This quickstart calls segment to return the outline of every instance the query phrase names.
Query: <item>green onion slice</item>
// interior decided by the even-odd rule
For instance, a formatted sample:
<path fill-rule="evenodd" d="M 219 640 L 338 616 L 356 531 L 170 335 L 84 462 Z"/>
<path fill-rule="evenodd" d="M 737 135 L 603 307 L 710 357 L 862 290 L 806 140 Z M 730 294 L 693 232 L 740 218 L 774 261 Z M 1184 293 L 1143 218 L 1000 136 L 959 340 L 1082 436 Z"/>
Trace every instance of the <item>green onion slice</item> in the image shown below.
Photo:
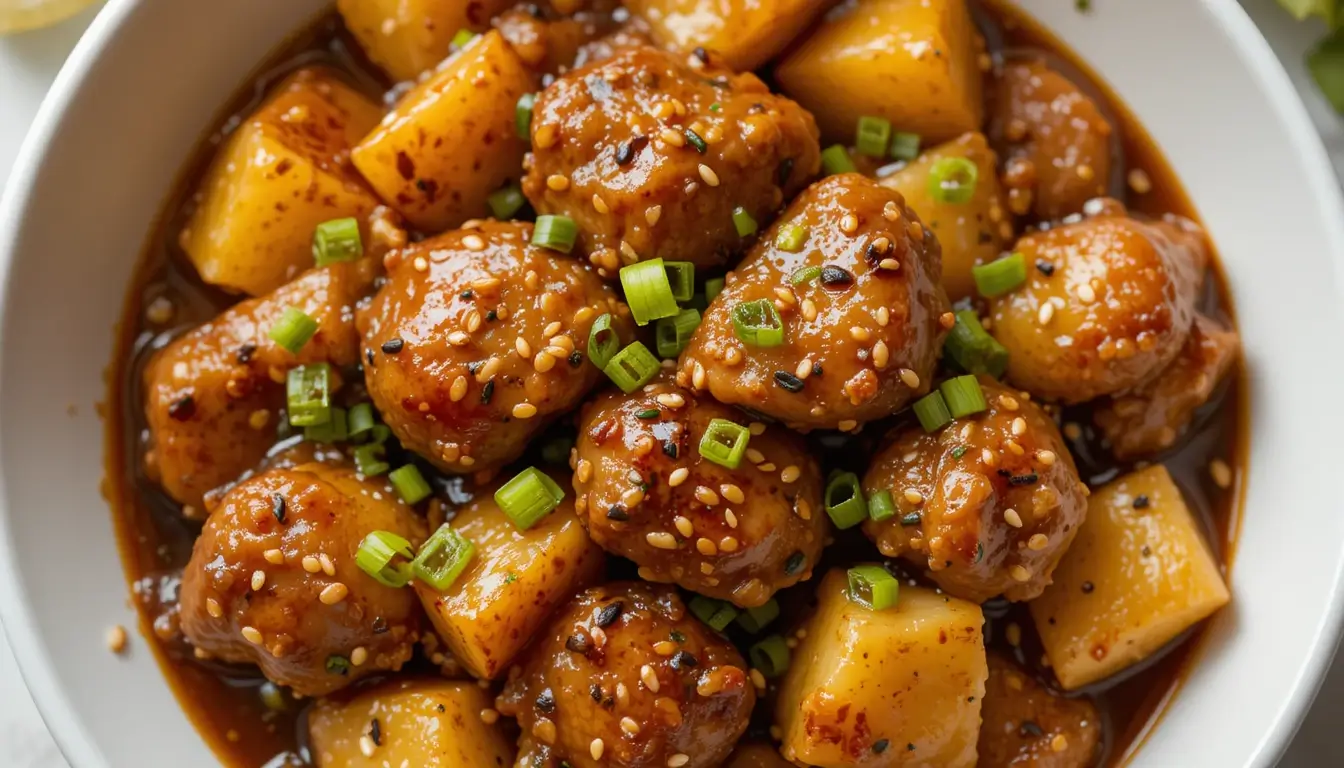
<path fill-rule="evenodd" d="M 534 467 L 528 467 L 499 488 L 494 495 L 495 502 L 519 530 L 528 530 L 558 506 L 565 499 L 565 491 L 547 475 Z"/>
<path fill-rule="evenodd" d="M 732 220 L 737 233 L 739 237 L 746 237 L 755 233 L 758 228 L 757 222 L 743 206 L 737 206 L 732 213 Z"/>
<path fill-rule="evenodd" d="M 414 559 L 415 554 L 409 541 L 394 533 L 379 530 L 369 533 L 360 544 L 356 554 L 356 563 L 361 570 L 380 583 L 386 586 L 396 588 L 404 587 L 409 581 L 411 574 L 410 561 Z M 402 558 L 406 562 L 394 562 L 398 558 Z"/>
<path fill-rule="evenodd" d="M 459 50 L 464 48 L 478 35 L 469 29 L 464 28 L 458 30 L 451 41 L 451 45 Z"/>
<path fill-rule="evenodd" d="M 519 186 L 515 183 L 495 191 L 487 197 L 488 204 L 495 218 L 503 221 L 510 220 L 518 211 L 522 209 L 526 202 L 525 198 Z"/>
<path fill-rule="evenodd" d="M 542 215 L 537 218 L 531 241 L 532 245 L 570 254 L 575 244 L 578 232 L 576 223 L 570 217 L 557 215 Z"/>
<path fill-rule="evenodd" d="M 343 218 L 323 222 L 315 228 L 312 246 L 312 251 L 316 265 L 320 267 L 336 263 L 358 260 L 363 254 L 362 242 L 358 222 L 356 218 Z"/>
<path fill-rule="evenodd" d="M 1006 294 L 1024 284 L 1027 279 L 1027 271 L 1025 259 L 1021 253 L 1014 253 L 986 264 L 973 266 L 972 275 L 980 294 L 988 299 Z"/>
<path fill-rule="evenodd" d="M 331 407 L 329 420 L 322 424 L 308 426 L 304 428 L 305 439 L 313 442 L 330 444 L 347 440 L 349 436 L 348 428 L 347 413 L 346 409 L 335 407 Z"/>
<path fill-rule="evenodd" d="M 772 598 L 766 603 L 758 607 L 745 609 L 737 618 L 737 622 L 740 627 L 751 634 L 757 634 L 777 618 L 780 613 L 780 606 L 776 599 Z"/>
<path fill-rule="evenodd" d="M 317 321 L 298 308 L 290 307 L 285 309 L 281 316 L 268 332 L 269 337 L 279 345 L 293 354 L 297 355 L 300 351 L 317 332 L 319 325 Z"/>
<path fill-rule="evenodd" d="M 707 302 L 712 302 L 714 298 L 722 292 L 725 282 L 723 277 L 718 277 L 705 280 L 705 296 Z"/>
<path fill-rule="evenodd" d="M 750 432 L 748 428 L 725 419 L 715 418 L 709 424 L 702 436 L 698 449 L 699 453 L 704 459 L 731 469 L 737 469 L 747 449 L 750 438 Z"/>
<path fill-rule="evenodd" d="M 638 325 L 645 325 L 654 320 L 675 315 L 678 310 L 677 301 L 662 259 L 653 259 L 620 268 L 620 279 L 625 292 L 627 302 Z"/>
<path fill-rule="evenodd" d="M 856 172 L 856 168 L 846 148 L 842 145 L 837 144 L 829 147 L 822 151 L 821 156 L 822 167 L 825 175 L 830 175 Z"/>
<path fill-rule="evenodd" d="M 387 476 L 405 503 L 413 505 L 430 496 L 433 491 L 416 465 L 408 464 L 390 472 Z"/>
<path fill-rule="evenodd" d="M 721 633 L 738 615 L 737 609 L 731 604 L 725 601 L 708 598 L 697 594 L 691 599 L 689 607 L 694 615 L 703 622 Z"/>
<path fill-rule="evenodd" d="M 848 579 L 848 596 L 850 600 L 870 610 L 879 611 L 894 607 L 897 603 L 900 585 L 896 578 L 879 565 L 861 565 L 849 569 L 847 573 Z"/>
<path fill-rule="evenodd" d="M 773 347 L 781 345 L 784 341 L 784 326 L 776 309 L 770 299 L 760 299 L 755 301 L 739 303 L 733 307 L 732 316 L 735 333 L 740 340 L 747 344 L 760 347 Z"/>
<path fill-rule="evenodd" d="M 366 433 L 371 433 L 377 422 L 376 414 L 371 403 L 363 402 L 351 407 L 347 415 L 347 432 L 350 439 L 362 439 Z"/>
<path fill-rule="evenodd" d="M 879 522 L 889 519 L 895 516 L 897 510 L 891 491 L 883 489 L 873 494 L 868 497 L 868 512 L 871 519 Z"/>
<path fill-rule="evenodd" d="M 693 333 L 701 321 L 701 313 L 694 309 L 683 309 L 674 318 L 663 318 L 658 320 L 655 327 L 656 346 L 659 356 L 665 359 L 677 357 L 685 347 Z"/>
<path fill-rule="evenodd" d="M 289 423 L 294 426 L 307 427 L 326 423 L 331 419 L 330 386 L 331 369 L 328 363 L 315 363 L 290 369 L 287 374 L 287 408 Z"/>
<path fill-rule="evenodd" d="M 904 132 L 897 132 L 892 135 L 890 147 L 890 155 L 895 159 L 908 161 L 913 160 L 920 154 L 921 138 L 919 134 Z"/>
<path fill-rule="evenodd" d="M 807 283 L 819 277 L 823 273 L 823 268 L 819 266 L 810 266 L 797 269 L 790 275 L 789 282 L 793 285 L 799 285 Z"/>
<path fill-rule="evenodd" d="M 423 545 L 411 565 L 412 572 L 415 578 L 436 590 L 442 592 L 449 588 L 471 561 L 475 554 L 476 546 L 445 522 Z"/>
<path fill-rule="evenodd" d="M 526 141 L 530 141 L 530 130 L 533 114 L 533 109 L 536 99 L 536 93 L 528 93 L 521 96 L 517 102 L 515 112 L 515 127 L 518 137 Z"/>
<path fill-rule="evenodd" d="M 775 243 L 776 247 L 784 251 L 794 253 L 800 252 L 808 237 L 808 228 L 795 224 L 785 224 L 779 229 Z"/>
<path fill-rule="evenodd" d="M 391 436 L 391 430 L 387 425 L 380 423 L 374 425 L 371 434 L 371 442 L 378 444 L 384 444 Z"/>
<path fill-rule="evenodd" d="M 974 375 L 964 375 L 944 381 L 940 387 L 940 391 L 950 414 L 954 418 L 959 418 L 987 410 L 987 403 L 979 383 Z"/>
<path fill-rule="evenodd" d="M 940 392 L 934 390 L 914 403 L 913 409 L 921 425 L 926 433 L 932 433 L 951 423 L 953 418 Z"/>
<path fill-rule="evenodd" d="M 872 116 L 861 116 L 858 121 L 855 144 L 858 152 L 865 155 L 881 158 L 886 155 L 892 131 L 892 125 L 890 121 L 884 118 Z"/>
<path fill-rule="evenodd" d="M 673 297 L 678 302 L 685 302 L 690 300 L 694 293 L 695 267 L 691 262 L 679 261 L 675 262 L 664 262 L 664 268 Z"/>
<path fill-rule="evenodd" d="M 976 374 L 985 374 L 998 378 L 1006 371 L 1009 356 L 1008 350 L 985 331 L 976 312 L 970 309 L 957 311 L 955 324 L 944 343 L 944 354 L 965 372 Z"/>
<path fill-rule="evenodd" d="M 783 674 L 787 669 L 790 663 L 790 651 L 783 637 L 779 635 L 771 635 L 752 646 L 749 650 L 749 657 L 753 667 L 760 670 L 763 675 L 768 678 L 775 678 Z"/>
<path fill-rule="evenodd" d="M 376 442 L 354 447 L 353 454 L 357 472 L 366 477 L 375 477 L 388 471 L 391 467 L 385 460 L 386 448 L 384 444 Z"/>
<path fill-rule="evenodd" d="M 863 522 L 868 516 L 868 511 L 858 477 L 853 472 L 839 472 L 834 474 L 828 483 L 824 497 L 826 511 L 838 529 L 848 529 Z"/>
<path fill-rule="evenodd" d="M 651 381 L 661 368 L 659 361 L 641 342 L 636 341 L 627 346 L 615 355 L 602 371 L 624 392 L 629 394 Z"/>
<path fill-rule="evenodd" d="M 956 204 L 963 204 L 971 200 L 974 195 L 978 178 L 978 168 L 976 164 L 962 157 L 943 157 L 933 163 L 928 178 L 928 193 L 936 202 Z"/>
<path fill-rule="evenodd" d="M 620 340 L 615 330 L 612 329 L 612 315 L 604 314 L 597 318 L 591 327 L 588 342 L 587 353 L 591 362 L 600 369 L 604 369 L 619 350 L 620 346 Z"/>

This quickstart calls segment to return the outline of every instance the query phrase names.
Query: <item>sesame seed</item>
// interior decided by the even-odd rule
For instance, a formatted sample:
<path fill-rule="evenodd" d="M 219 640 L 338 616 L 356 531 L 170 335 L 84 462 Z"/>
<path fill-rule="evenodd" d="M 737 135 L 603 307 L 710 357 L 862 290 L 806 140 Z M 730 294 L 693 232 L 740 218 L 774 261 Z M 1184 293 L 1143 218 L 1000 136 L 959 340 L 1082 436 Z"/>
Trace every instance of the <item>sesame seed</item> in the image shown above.
<path fill-rule="evenodd" d="M 465 329 L 469 333 L 473 333 L 479 329 L 482 322 L 482 318 L 481 314 L 478 310 L 473 309 L 467 313 L 464 324 Z"/>
<path fill-rule="evenodd" d="M 491 294 L 496 293 L 503 282 L 498 278 L 481 278 L 472 281 L 471 286 L 476 293 Z"/>
<path fill-rule="evenodd" d="M 492 725 L 498 721 L 500 714 L 498 711 L 492 708 L 484 708 L 479 714 L 480 719 L 487 725 Z"/>
<path fill-rule="evenodd" d="M 1043 534 L 1038 533 L 1031 536 L 1028 541 L 1028 547 L 1035 551 L 1043 550 L 1049 543 L 1049 538 Z"/>
<path fill-rule="evenodd" d="M 213 598 L 208 598 L 206 602 L 207 611 L 210 616 L 214 618 L 221 618 L 223 614 L 222 608 L 217 600 Z"/>
<path fill-rule="evenodd" d="M 790 484 L 798 480 L 801 475 L 801 471 L 797 465 L 789 465 L 784 468 L 780 474 L 781 481 L 786 484 Z"/>
<path fill-rule="evenodd" d="M 322 566 L 320 561 L 316 556 L 308 555 L 302 558 L 301 564 L 303 569 L 310 574 L 316 574 L 322 570 Z"/>
<path fill-rule="evenodd" d="M 608 205 L 599 194 L 594 193 L 592 197 L 592 204 L 594 209 L 600 214 L 607 214 L 610 210 Z"/>
<path fill-rule="evenodd" d="M 1045 450 L 1041 450 L 1036 453 L 1036 459 L 1042 464 L 1046 466 L 1052 466 L 1055 462 L 1057 457 L 1053 451 Z"/>
<path fill-rule="evenodd" d="M 872 360 L 875 368 L 879 369 L 884 369 L 887 365 L 889 361 L 889 349 L 884 341 L 880 340 L 873 345 L 872 352 Z"/>
<path fill-rule="evenodd" d="M 468 389 L 468 381 L 465 376 L 460 375 L 455 378 L 450 387 L 450 398 L 452 402 L 460 402 L 465 396 Z"/>
<path fill-rule="evenodd" d="M 697 551 L 702 555 L 707 556 L 715 556 L 718 552 L 717 547 L 713 541 L 707 538 L 701 538 L 697 539 L 696 544 Z"/>
<path fill-rule="evenodd" d="M 590 745 L 590 754 L 594 760 L 600 760 L 604 752 L 605 746 L 603 739 L 599 738 L 594 738 Z"/>
<path fill-rule="evenodd" d="M 264 587 L 266 580 L 266 573 L 262 570 L 255 570 L 251 577 L 250 584 L 252 591 L 259 591 Z"/>
<path fill-rule="evenodd" d="M 805 500 L 799 497 L 795 502 L 795 506 L 794 511 L 801 519 L 806 521 L 811 519 L 812 515 L 810 504 Z"/>
<path fill-rule="evenodd" d="M 469 337 L 464 331 L 457 330 L 448 334 L 447 339 L 452 346 L 465 346 L 469 341 Z"/>
<path fill-rule="evenodd" d="M 694 530 L 693 525 L 689 518 L 679 515 L 674 518 L 674 525 L 677 529 L 684 537 L 689 538 L 694 534 Z"/>
<path fill-rule="evenodd" d="M 761 422 L 749 422 L 748 429 L 751 436 L 758 436 L 762 434 L 766 431 L 766 425 Z"/>
<path fill-rule="evenodd" d="M 765 461 L 764 455 L 758 450 L 754 448 L 748 447 L 745 452 L 745 456 L 750 463 L 755 464 L 759 464 Z"/>
<path fill-rule="evenodd" d="M 320 601 L 326 605 L 334 605 L 343 601 L 347 596 L 349 591 L 347 585 L 337 582 L 329 585 L 322 590 L 319 595 Z"/>
<path fill-rule="evenodd" d="M 881 260 L 878 264 L 879 268 L 890 271 L 898 271 L 900 268 L 900 263 L 897 259 L 888 257 Z"/>
<path fill-rule="evenodd" d="M 255 430 L 260 430 L 265 428 L 269 422 L 270 414 L 269 409 L 255 409 L 249 416 L 249 426 Z"/>
<path fill-rule="evenodd" d="M 800 311 L 803 319 L 809 322 L 815 321 L 817 314 L 817 310 L 814 302 L 810 299 L 805 299 L 801 302 Z"/>
<path fill-rule="evenodd" d="M 423 257 L 417 256 L 413 261 L 413 268 L 419 272 L 426 272 L 428 268 L 428 261 Z"/>
<path fill-rule="evenodd" d="M 676 487 L 685 482 L 689 475 L 689 469 L 682 467 L 675 470 L 669 474 L 668 481 L 669 486 Z"/>
<path fill-rule="evenodd" d="M 533 367 L 536 372 L 541 373 L 546 373 L 553 369 L 556 365 L 557 359 L 546 351 L 540 351 L 533 357 Z"/>
<path fill-rule="evenodd" d="M 725 508 L 724 513 L 725 521 L 730 528 L 735 529 L 739 523 L 736 514 L 731 509 Z"/>
<path fill-rule="evenodd" d="M 848 432 L 857 428 L 858 424 L 856 420 L 849 419 L 840 421 L 837 425 L 837 429 L 842 432 Z"/>
<path fill-rule="evenodd" d="M 641 680 L 647 689 L 653 693 L 658 693 L 660 689 L 660 685 L 657 677 L 650 665 L 646 664 L 641 666 L 640 673 Z"/>
<path fill-rule="evenodd" d="M 1215 484 L 1221 489 L 1226 489 L 1230 487 L 1232 483 L 1232 470 L 1226 462 L 1220 459 L 1215 459 L 1209 463 L 1209 472 Z"/>
<path fill-rule="evenodd" d="M 719 491 L 723 498 L 732 503 L 741 504 L 745 502 L 745 496 L 740 487 L 734 484 L 724 484 L 720 486 Z"/>
<path fill-rule="evenodd" d="M 899 375 L 903 383 L 913 389 L 920 387 L 921 380 L 916 372 L 907 368 L 900 369 Z"/>
<path fill-rule="evenodd" d="M 365 734 L 359 738 L 359 747 L 364 757 L 368 758 L 372 758 L 376 751 L 376 747 L 369 735 Z"/>
<path fill-rule="evenodd" d="M 912 488 L 908 488 L 903 493 L 904 498 L 910 503 L 916 505 L 922 504 L 924 500 L 922 493 L 916 489 Z"/>
<path fill-rule="evenodd" d="M 319 562 L 324 573 L 329 576 L 335 576 L 335 571 L 336 571 L 334 563 L 328 555 L 324 553 L 319 553 Z"/>
<path fill-rule="evenodd" d="M 672 409 L 679 409 L 685 405 L 685 400 L 682 395 L 673 393 L 670 394 L 667 393 L 659 395 L 656 399 L 659 404 Z"/>
<path fill-rule="evenodd" d="M 1011 577 L 1016 581 L 1021 582 L 1027 582 L 1030 578 L 1030 574 L 1026 568 L 1021 565 L 1015 565 L 1011 567 L 1009 572 Z"/>
<path fill-rule="evenodd" d="M 1025 420 L 1021 417 L 1016 417 L 1011 424 L 1011 431 L 1014 436 L 1021 436 L 1025 435 L 1027 428 Z"/>
<path fill-rule="evenodd" d="M 1127 181 L 1131 189 L 1138 194 L 1146 194 L 1152 190 L 1152 183 L 1150 178 L 1144 170 L 1139 168 L 1131 169 L 1127 176 Z"/>
<path fill-rule="evenodd" d="M 884 205 L 883 212 L 883 217 L 889 221 L 898 221 L 901 217 L 901 212 L 900 208 L 895 202 L 889 201 Z"/>
<path fill-rule="evenodd" d="M 711 187 L 715 187 L 719 186 L 720 182 L 718 175 L 708 166 L 704 164 L 699 164 L 698 169 L 699 175 L 704 182 Z"/>
<path fill-rule="evenodd" d="M 668 758 L 667 764 L 668 768 L 681 768 L 687 764 L 690 759 L 688 755 L 681 753 L 677 753 Z"/>
<path fill-rule="evenodd" d="M 570 185 L 570 180 L 565 176 L 558 174 L 551 174 L 546 180 L 546 184 L 549 189 L 555 191 L 563 191 L 568 189 Z"/>
<path fill-rule="evenodd" d="M 1088 283 L 1083 283 L 1078 287 L 1076 292 L 1079 300 L 1085 304 L 1090 304 L 1096 301 L 1096 295 L 1092 286 Z"/>
<path fill-rule="evenodd" d="M 648 544 L 656 548 L 666 550 L 672 550 L 677 548 L 677 543 L 675 538 L 671 533 L 659 531 L 646 534 L 646 540 Z"/>
<path fill-rule="evenodd" d="M 990 448 L 984 448 L 982 451 L 982 462 L 988 467 L 993 468 L 997 466 L 998 462 L 996 454 Z"/>
<path fill-rule="evenodd" d="M 537 409 L 535 405 L 528 403 L 519 403 L 512 408 L 512 415 L 516 418 L 523 419 L 527 419 L 531 418 L 537 414 Z"/>
<path fill-rule="evenodd" d="M 852 326 L 849 330 L 849 334 L 853 340 L 861 342 L 867 341 L 870 337 L 870 332 L 865 328 L 858 326 Z"/>
<path fill-rule="evenodd" d="M 655 226 L 658 222 L 661 216 L 662 209 L 661 205 L 655 205 L 645 209 L 645 218 L 649 226 Z"/>
<path fill-rule="evenodd" d="M 269 563 L 277 565 L 282 565 L 285 561 L 285 557 L 283 551 L 279 549 L 268 549 L 263 552 L 264 559 Z"/>
<path fill-rule="evenodd" d="M 890 318 L 890 314 L 887 307 L 879 307 L 875 314 L 875 319 L 880 327 L 885 327 L 889 324 Z"/>
<path fill-rule="evenodd" d="M 839 225 L 842 232 L 846 234 L 853 234 L 858 230 L 859 223 L 856 217 L 852 214 L 845 214 L 841 219 Z"/>
<path fill-rule="evenodd" d="M 1068 747 L 1068 742 L 1067 737 L 1061 733 L 1056 735 L 1051 739 L 1050 746 L 1052 750 L 1057 753 L 1065 751 Z"/>
<path fill-rule="evenodd" d="M 718 545 L 720 550 L 731 553 L 736 551 L 739 547 L 739 541 L 736 537 L 730 536 L 725 536 L 720 541 Z"/>
<path fill-rule="evenodd" d="M 240 633 L 246 641 L 254 645 L 260 645 L 265 641 L 261 632 L 255 628 L 250 626 L 245 626 L 240 629 Z"/>
<path fill-rule="evenodd" d="M 1054 314 L 1054 306 L 1052 302 L 1046 301 L 1041 306 L 1038 312 L 1038 323 L 1043 326 L 1049 324 Z"/>
<path fill-rule="evenodd" d="M 659 135 L 659 139 L 670 146 L 679 147 L 683 147 L 686 141 L 684 134 L 673 129 L 665 127 L 660 130 Z"/>
<path fill-rule="evenodd" d="M 1018 512 L 1014 508 L 1009 508 L 1004 511 L 1003 515 L 1006 522 L 1011 526 L 1015 528 L 1020 528 L 1023 526 L 1023 522 Z"/>
<path fill-rule="evenodd" d="M 1000 395 L 997 402 L 1006 410 L 1012 412 L 1017 411 L 1020 405 L 1017 399 L 1009 395 Z"/>
<path fill-rule="evenodd" d="M 576 469 L 576 473 L 577 479 L 581 482 L 586 482 L 590 479 L 592 471 L 592 464 L 588 460 L 584 459 L 578 462 Z"/>
<path fill-rule="evenodd" d="M 1025 449 L 1020 444 L 1010 438 L 1004 442 L 1004 447 L 1017 456 L 1021 456 L 1025 454 Z"/>
<path fill-rule="evenodd" d="M 358 646 L 351 652 L 350 659 L 352 665 L 357 667 L 362 665 L 367 662 L 369 654 L 366 648 L 362 646 Z"/>
<path fill-rule="evenodd" d="M 554 145 L 558 137 L 558 128 L 553 124 L 542 124 L 536 130 L 533 139 L 534 143 L 538 148 L 545 149 L 549 148 Z"/>
<path fill-rule="evenodd" d="M 463 246 L 472 251 L 481 251 L 485 249 L 485 243 L 482 238 L 475 234 L 471 234 L 462 238 L 462 242 Z"/>
<path fill-rule="evenodd" d="M 694 492 L 695 499 L 708 506 L 713 506 L 719 504 L 719 497 L 713 490 L 705 486 L 697 486 Z"/>
<path fill-rule="evenodd" d="M 624 507 L 628 509 L 638 506 L 645 499 L 645 491 L 639 487 L 635 487 L 625 491 L 621 497 L 621 502 Z"/>

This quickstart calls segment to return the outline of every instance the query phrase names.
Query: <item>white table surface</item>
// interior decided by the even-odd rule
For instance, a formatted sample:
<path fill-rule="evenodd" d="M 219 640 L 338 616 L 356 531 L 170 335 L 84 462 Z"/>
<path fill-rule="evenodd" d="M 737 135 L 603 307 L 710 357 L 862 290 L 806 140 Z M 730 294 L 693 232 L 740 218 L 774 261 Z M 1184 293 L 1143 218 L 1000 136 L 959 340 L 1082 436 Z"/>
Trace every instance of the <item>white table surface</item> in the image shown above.
<path fill-rule="evenodd" d="M 40 102 L 62 62 L 95 13 L 91 10 L 51 29 L 0 39 L 0 186 L 7 176 L 20 143 Z M 0 768 L 67 768 L 30 699 L 4 636 L 0 633 Z M 1338 172 L 1344 179 L 1344 119 L 1337 117 L 1313 89 L 1302 63 L 1303 53 L 1324 31 L 1319 25 L 1296 23 L 1278 9 L 1276 0 L 1241 0 L 1272 44 L 1299 90 L 1320 130 Z M 1344 766 L 1344 739 L 1339 738 L 1336 725 L 1344 711 L 1344 659 L 1333 669 L 1309 717 L 1282 764 L 1282 768 L 1304 768 L 1320 766 Z"/>

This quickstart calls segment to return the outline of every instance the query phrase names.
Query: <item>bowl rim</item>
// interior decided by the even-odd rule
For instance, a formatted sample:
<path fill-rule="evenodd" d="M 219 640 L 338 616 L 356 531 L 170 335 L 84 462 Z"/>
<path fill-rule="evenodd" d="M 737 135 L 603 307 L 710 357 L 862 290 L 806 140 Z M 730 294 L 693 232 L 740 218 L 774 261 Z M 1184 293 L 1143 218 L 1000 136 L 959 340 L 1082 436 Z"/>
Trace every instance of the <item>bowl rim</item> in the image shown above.
<path fill-rule="evenodd" d="M 109 0 L 88 27 L 57 75 L 19 149 L 9 180 L 0 194 L 0 303 L 9 292 L 12 264 L 23 212 L 34 204 L 33 185 L 66 114 L 85 89 L 89 75 L 98 65 L 105 49 L 133 19 L 144 0 Z M 1305 162 L 1306 180 L 1319 204 L 1318 216 L 1335 253 L 1344 254 L 1344 193 L 1323 143 L 1286 71 L 1247 13 L 1236 0 L 1199 0 L 1211 19 L 1246 60 L 1288 131 L 1294 150 Z M 107 765 L 83 722 L 65 715 L 72 710 L 66 691 L 56 682 L 56 665 L 32 629 L 33 620 L 16 563 L 3 555 L 11 538 L 7 515 L 0 509 L 0 626 L 12 648 L 22 677 L 48 729 L 65 759 L 76 768 Z M 1275 764 L 1288 747 L 1320 689 L 1344 630 L 1344 562 L 1341 558 L 1333 576 L 1328 612 L 1321 617 L 1309 656 L 1300 664 L 1297 681 L 1268 726 L 1250 765 L 1266 768 Z M 0 505 L 6 497 L 4 471 L 0 467 Z M 6 315 L 0 311 L 0 327 Z"/>

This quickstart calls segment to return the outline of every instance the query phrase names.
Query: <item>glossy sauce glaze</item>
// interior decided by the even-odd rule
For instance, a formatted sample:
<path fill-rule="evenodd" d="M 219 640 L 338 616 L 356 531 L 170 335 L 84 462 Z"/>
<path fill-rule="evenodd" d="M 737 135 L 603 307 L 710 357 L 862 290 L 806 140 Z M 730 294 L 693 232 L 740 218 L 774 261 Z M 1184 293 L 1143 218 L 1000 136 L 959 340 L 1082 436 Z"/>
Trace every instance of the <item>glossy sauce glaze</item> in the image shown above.
<path fill-rule="evenodd" d="M 368 95 L 398 94 L 364 58 L 335 16 L 327 16 L 292 41 L 228 105 L 218 127 L 193 157 L 154 231 L 127 303 L 110 391 L 108 484 L 124 559 L 144 629 L 184 707 L 225 764 L 236 767 L 306 765 L 304 723 L 307 701 L 296 699 L 265 681 L 255 669 L 198 660 L 176 630 L 179 581 L 202 523 L 170 500 L 142 470 L 145 437 L 143 368 L 151 353 L 185 330 L 213 318 L 235 299 L 198 281 L 176 240 L 192 205 L 189 194 L 214 151 L 275 82 L 301 66 L 320 63 L 336 67 Z M 1119 181 L 1110 192 L 1137 214 L 1156 218 L 1170 212 L 1198 220 L 1195 211 L 1163 157 L 1138 122 L 1061 43 L 1005 3 L 996 0 L 975 9 L 990 51 L 1011 61 L 1044 55 L 1052 66 L 1081 82 L 1107 113 L 1117 137 L 1108 159 Z M 1246 383 L 1240 363 L 1199 413 L 1180 448 L 1161 457 L 1203 523 L 1226 575 L 1234 555 L 1239 516 L 1239 477 L 1246 453 Z M 1179 687 L 1185 670 L 1198 654 L 1198 628 L 1142 664 L 1085 691 L 1102 711 L 1103 765 L 1122 765 L 1137 749 Z M 1047 683 L 1050 678 L 1026 605 L 997 600 L 985 604 L 987 644 L 1009 653 Z M 1084 481 L 1094 487 L 1133 469 L 1135 465 L 1115 462 L 1101 446 L 1087 405 L 1054 410 Z M 831 434 L 806 438 L 823 467 L 865 468 L 885 428 L 879 423 L 855 438 Z M 1215 259 L 1199 308 L 1204 314 L 1236 327 L 1225 284 Z M 836 543 L 826 549 L 821 565 L 844 564 L 847 553 L 869 553 L 873 547 L 856 529 L 838 534 Z M 471 498 L 470 481 L 433 477 L 440 496 L 432 515 L 462 504 Z M 274 461 L 291 467 L 302 459 L 322 459 L 324 450 L 282 439 L 273 452 Z M 780 593 L 786 613 L 803 614 L 812 600 L 810 586 Z M 751 733 L 763 736 L 769 729 L 769 706 L 757 705 Z M 443 659 L 430 651 L 413 662 L 409 669 L 434 670 Z M 1215 481 L 1210 465 L 1219 460 L 1233 467 L 1231 483 Z M 634 578 L 632 565 L 612 565 L 611 578 Z M 563 421 L 550 434 L 574 431 Z M 357 384 L 347 396 L 357 398 L 364 390 Z M 539 448 L 527 457 L 541 462 Z"/>

